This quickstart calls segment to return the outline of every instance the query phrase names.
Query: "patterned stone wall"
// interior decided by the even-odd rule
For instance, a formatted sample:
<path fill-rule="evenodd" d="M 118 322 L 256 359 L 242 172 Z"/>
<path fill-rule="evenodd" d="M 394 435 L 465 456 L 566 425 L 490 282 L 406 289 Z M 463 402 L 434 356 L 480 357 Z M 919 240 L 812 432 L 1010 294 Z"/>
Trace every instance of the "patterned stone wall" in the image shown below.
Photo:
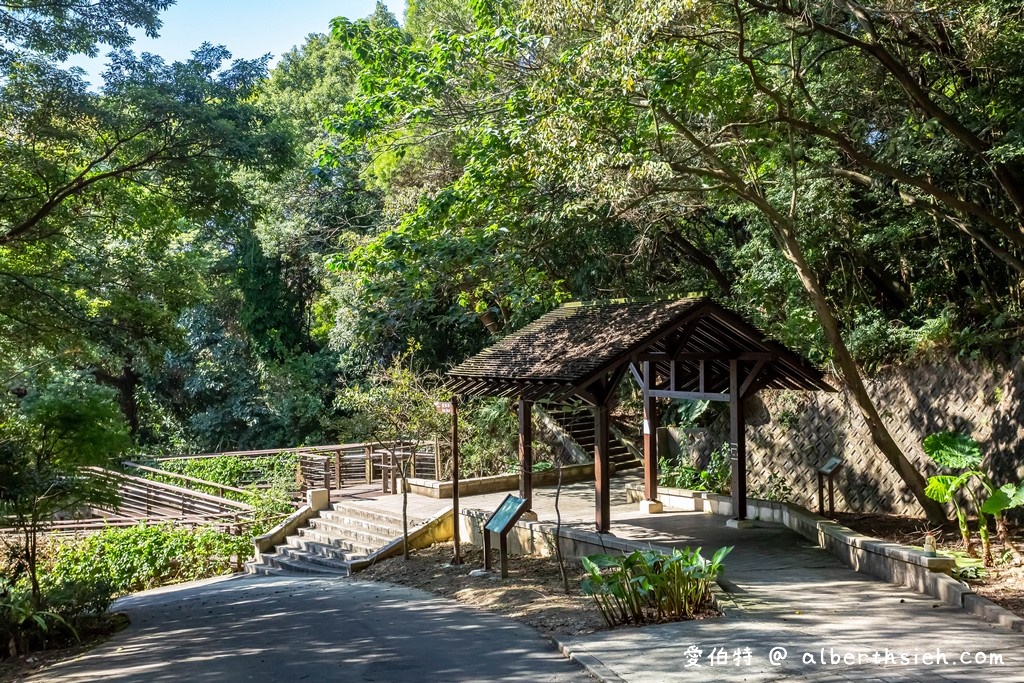
<path fill-rule="evenodd" d="M 815 470 L 833 455 L 842 457 L 845 465 L 836 478 L 836 510 L 919 515 L 921 510 L 883 456 L 873 445 L 858 408 L 847 393 L 763 391 L 747 404 L 748 475 L 750 491 L 763 490 L 772 471 L 782 475 L 793 491 L 792 500 L 815 510 L 817 503 Z M 980 443 L 987 456 L 986 465 L 997 482 L 1022 479 L 1024 471 L 1024 358 L 1002 365 L 952 361 L 938 365 L 886 370 L 868 381 L 869 390 L 893 437 L 927 476 L 936 472 L 920 446 L 924 437 L 936 431 L 958 430 L 967 432 Z M 728 439 L 728 412 L 723 410 L 704 433 L 695 435 L 694 456 L 704 462 L 712 450 Z M 830 385 L 841 387 L 837 378 L 830 378 Z"/>

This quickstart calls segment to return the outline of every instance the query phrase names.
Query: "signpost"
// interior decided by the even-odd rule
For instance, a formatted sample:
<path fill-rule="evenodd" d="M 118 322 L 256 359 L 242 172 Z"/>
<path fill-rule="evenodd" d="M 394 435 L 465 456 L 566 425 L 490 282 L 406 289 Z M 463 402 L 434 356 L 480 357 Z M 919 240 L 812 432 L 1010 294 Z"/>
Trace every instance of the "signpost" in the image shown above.
<path fill-rule="evenodd" d="M 507 578 L 508 570 L 508 559 L 507 536 L 512 527 L 527 509 L 528 505 L 527 499 L 508 494 L 501 504 L 485 523 L 483 531 L 484 543 L 485 569 L 491 570 L 491 560 L 490 556 L 491 544 L 490 533 L 499 533 L 499 557 L 501 578 Z"/>
<path fill-rule="evenodd" d="M 842 467 L 842 460 L 837 457 L 831 457 L 823 466 L 817 470 L 819 514 L 825 516 L 824 501 L 824 491 L 825 481 L 826 477 L 828 481 L 828 516 L 833 518 L 835 514 L 834 505 L 834 477 Z"/>
<path fill-rule="evenodd" d="M 453 535 L 454 555 L 452 561 L 453 566 L 462 564 L 460 545 L 459 482 L 459 450 L 458 427 L 458 401 L 457 396 L 453 396 L 451 401 L 438 401 L 433 404 L 440 414 L 448 414 L 452 415 L 451 430 L 452 456 L 452 478 L 453 488 L 452 492 L 453 508 Z"/>

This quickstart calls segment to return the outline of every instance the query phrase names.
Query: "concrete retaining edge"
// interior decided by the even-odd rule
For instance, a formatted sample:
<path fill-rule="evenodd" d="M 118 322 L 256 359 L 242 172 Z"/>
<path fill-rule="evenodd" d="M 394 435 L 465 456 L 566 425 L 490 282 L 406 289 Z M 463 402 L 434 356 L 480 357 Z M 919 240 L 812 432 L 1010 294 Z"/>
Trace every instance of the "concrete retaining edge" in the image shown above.
<path fill-rule="evenodd" d="M 619 538 L 609 534 L 603 534 L 562 526 L 557 537 L 564 558 L 568 560 L 594 554 L 620 552 L 627 554 L 636 550 L 651 550 L 668 555 L 672 554 L 673 548 L 636 540 Z M 547 522 L 519 520 L 508 534 L 508 548 L 510 554 L 531 554 L 551 557 L 555 554 L 556 525 Z M 483 547 L 483 526 L 492 512 L 478 509 L 460 509 L 460 537 L 467 543 Z M 725 616 L 738 614 L 740 610 L 718 584 L 712 584 L 716 605 Z"/>
<path fill-rule="evenodd" d="M 781 523 L 829 551 L 854 570 L 932 596 L 948 605 L 960 608 L 988 622 L 1006 627 L 1024 633 L 1024 619 L 976 593 L 966 584 L 949 575 L 956 559 L 948 557 L 928 557 L 920 550 L 864 535 L 794 504 L 748 498 L 748 515 L 754 519 Z M 731 498 L 717 494 L 681 489 L 659 488 L 659 499 L 666 507 L 690 511 L 701 511 L 727 516 L 732 514 Z M 642 484 L 626 484 L 627 498 L 632 502 L 644 501 Z"/>
<path fill-rule="evenodd" d="M 261 562 L 261 554 L 273 549 L 274 547 L 285 543 L 288 536 L 295 534 L 299 528 L 307 525 L 310 519 L 318 517 L 320 511 L 329 508 L 329 492 L 325 489 L 312 489 L 307 492 L 307 504 L 298 509 L 266 533 L 253 539 L 255 550 L 255 562 Z"/>
<path fill-rule="evenodd" d="M 419 549 L 428 547 L 434 544 L 447 541 L 453 539 L 453 509 L 447 508 L 420 525 L 410 529 L 408 536 L 410 549 Z M 402 554 L 403 544 L 403 537 L 398 537 L 363 559 L 354 560 L 349 563 L 349 572 L 353 574 L 373 565 L 378 561 Z"/>

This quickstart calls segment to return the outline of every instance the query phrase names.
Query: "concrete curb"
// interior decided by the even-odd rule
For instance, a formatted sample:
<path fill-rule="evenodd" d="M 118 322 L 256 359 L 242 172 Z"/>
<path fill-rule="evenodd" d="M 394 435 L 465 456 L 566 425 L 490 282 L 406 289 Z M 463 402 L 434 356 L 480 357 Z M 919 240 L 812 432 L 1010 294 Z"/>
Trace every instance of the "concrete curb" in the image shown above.
<path fill-rule="evenodd" d="M 920 550 L 864 535 L 794 504 L 748 499 L 748 505 L 760 517 L 782 524 L 828 551 L 852 569 L 933 597 L 952 607 L 958 607 L 987 622 L 1024 634 L 1024 618 L 975 593 L 971 588 L 948 574 L 956 562 L 952 557 L 928 557 Z M 729 500 L 722 496 L 679 489 L 667 489 L 661 500 L 668 505 L 686 511 L 702 511 L 722 515 Z M 627 495 L 632 502 L 641 495 L 641 486 L 627 483 Z"/>
<path fill-rule="evenodd" d="M 596 656 L 591 654 L 582 647 L 575 650 L 569 645 L 557 639 L 553 639 L 558 650 L 563 656 L 581 666 L 592 676 L 603 683 L 626 683 L 625 679 L 617 675 Z"/>

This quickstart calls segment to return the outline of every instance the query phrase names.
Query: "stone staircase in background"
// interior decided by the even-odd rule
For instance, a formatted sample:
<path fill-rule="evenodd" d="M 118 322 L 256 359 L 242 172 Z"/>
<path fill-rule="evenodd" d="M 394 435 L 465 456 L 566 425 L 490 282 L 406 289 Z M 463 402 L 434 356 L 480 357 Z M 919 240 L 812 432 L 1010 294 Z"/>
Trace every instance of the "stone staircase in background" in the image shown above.
<path fill-rule="evenodd" d="M 564 405 L 552 405 L 547 408 L 548 415 L 573 439 L 592 460 L 594 455 L 596 436 L 595 420 L 592 412 L 582 405 L 566 404 Z M 616 472 L 631 468 L 643 466 L 642 460 L 612 431 L 609 458 Z M 620 430 L 625 431 L 625 426 L 616 424 Z"/>
<path fill-rule="evenodd" d="M 316 574 L 349 575 L 352 561 L 361 560 L 402 535 L 402 517 L 336 502 L 310 520 L 308 526 L 299 528 L 296 534 L 287 537 L 285 544 L 276 546 L 272 552 L 261 554 L 260 558 L 246 563 L 246 573 L 268 575 L 291 574 Z M 409 516 L 409 529 L 426 521 Z"/>

